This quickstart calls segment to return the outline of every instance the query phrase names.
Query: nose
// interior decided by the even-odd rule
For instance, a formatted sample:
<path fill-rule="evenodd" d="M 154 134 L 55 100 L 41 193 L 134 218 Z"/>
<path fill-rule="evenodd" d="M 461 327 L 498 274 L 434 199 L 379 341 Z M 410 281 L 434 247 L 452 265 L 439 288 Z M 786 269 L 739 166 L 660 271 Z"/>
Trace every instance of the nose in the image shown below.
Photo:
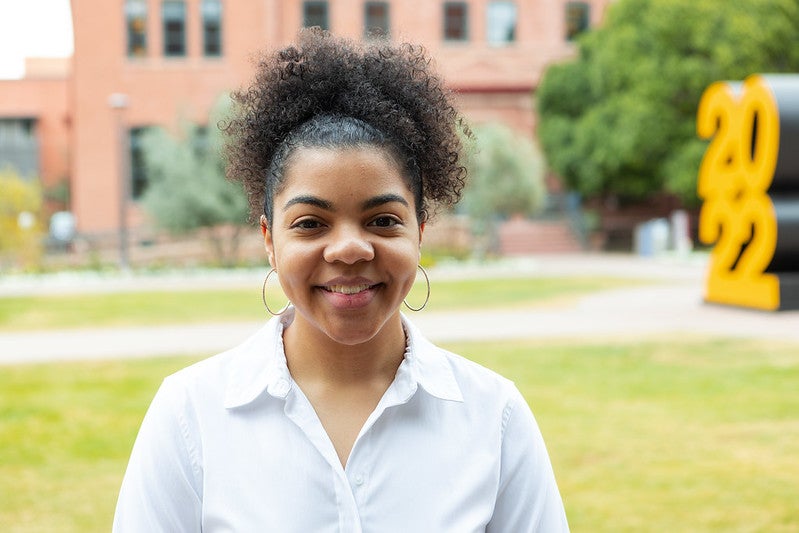
<path fill-rule="evenodd" d="M 325 261 L 330 263 L 337 262 L 342 262 L 346 264 L 354 264 L 360 261 L 368 261 L 374 259 L 374 248 L 365 231 L 360 228 L 350 227 L 340 227 L 330 234 L 330 240 L 326 246 L 324 252 L 324 257 Z"/>

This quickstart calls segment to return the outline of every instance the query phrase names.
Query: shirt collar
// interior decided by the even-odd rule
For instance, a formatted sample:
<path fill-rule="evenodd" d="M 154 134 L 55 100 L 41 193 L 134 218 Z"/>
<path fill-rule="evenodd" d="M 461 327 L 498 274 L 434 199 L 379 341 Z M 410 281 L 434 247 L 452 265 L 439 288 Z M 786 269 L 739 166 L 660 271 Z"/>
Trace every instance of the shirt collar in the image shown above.
<path fill-rule="evenodd" d="M 455 376 L 450 362 L 445 352 L 428 341 L 413 323 L 402 314 L 402 320 L 407 338 L 407 344 L 405 358 L 411 381 L 417 383 L 429 394 L 443 400 L 458 401 L 463 401 L 463 397 Z"/>
<path fill-rule="evenodd" d="M 282 339 L 283 331 L 294 319 L 294 308 L 289 308 L 285 313 L 272 319 L 262 328 L 243 343 L 228 352 L 231 367 L 227 373 L 224 401 L 225 408 L 231 409 L 247 405 L 265 392 L 276 398 L 285 399 L 291 389 L 293 381 L 288 370 Z M 407 337 L 405 360 L 398 371 L 396 379 L 413 387 L 418 384 L 429 394 L 442 400 L 463 401 L 463 396 L 445 352 L 428 341 L 403 314 L 402 321 Z"/>
<path fill-rule="evenodd" d="M 289 308 L 286 312 L 269 320 L 266 325 L 243 343 L 228 352 L 231 367 L 227 375 L 224 400 L 224 407 L 230 409 L 244 406 L 252 402 L 265 391 L 274 397 L 285 398 L 291 388 L 292 380 L 287 366 L 282 338 L 283 329 L 293 320 L 294 308 Z"/>

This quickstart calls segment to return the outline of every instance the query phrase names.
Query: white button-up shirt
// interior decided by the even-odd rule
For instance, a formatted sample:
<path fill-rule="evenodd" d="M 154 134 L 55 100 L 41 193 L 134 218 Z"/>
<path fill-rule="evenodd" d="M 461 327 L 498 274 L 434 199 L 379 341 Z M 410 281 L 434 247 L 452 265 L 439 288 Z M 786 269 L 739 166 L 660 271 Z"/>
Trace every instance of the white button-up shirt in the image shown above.
<path fill-rule="evenodd" d="M 274 319 L 242 345 L 191 366 L 165 379 L 143 420 L 121 488 L 114 523 L 114 532 L 269 532 L 292 533 L 343 532 L 405 533 L 436 532 L 568 532 L 566 517 L 542 436 L 526 403 L 513 383 L 470 361 L 432 345 L 403 317 L 409 344 L 395 378 L 357 436 L 344 469 L 311 404 L 288 373 L 281 332 L 293 317 L 292 310 Z"/>

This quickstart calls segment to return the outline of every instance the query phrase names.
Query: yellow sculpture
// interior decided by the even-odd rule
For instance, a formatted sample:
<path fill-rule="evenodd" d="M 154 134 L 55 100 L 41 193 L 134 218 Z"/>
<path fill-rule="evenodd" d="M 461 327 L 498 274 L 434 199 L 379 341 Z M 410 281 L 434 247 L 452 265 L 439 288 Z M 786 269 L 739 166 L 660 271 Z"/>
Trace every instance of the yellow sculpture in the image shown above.
<path fill-rule="evenodd" d="M 710 259 L 705 298 L 709 302 L 771 310 L 799 307 L 799 247 L 799 157 L 793 156 L 799 149 L 799 76 L 768 76 L 754 75 L 740 83 L 716 82 L 707 88 L 700 101 L 697 120 L 697 132 L 700 137 L 711 139 L 699 169 L 698 193 L 703 202 L 699 219 L 699 239 L 706 244 L 714 244 Z M 781 136 L 781 119 L 788 121 L 788 135 Z"/>

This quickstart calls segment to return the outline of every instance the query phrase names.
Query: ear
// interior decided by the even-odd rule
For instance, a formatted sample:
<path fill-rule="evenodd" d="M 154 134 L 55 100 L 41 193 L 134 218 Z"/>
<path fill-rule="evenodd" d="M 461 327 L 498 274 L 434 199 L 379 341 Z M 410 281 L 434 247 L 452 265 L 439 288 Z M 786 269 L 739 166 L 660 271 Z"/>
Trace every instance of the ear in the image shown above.
<path fill-rule="evenodd" d="M 419 256 L 421 260 L 421 256 L 422 252 L 421 251 L 422 239 L 425 227 L 425 223 L 423 221 L 419 226 Z"/>
<path fill-rule="evenodd" d="M 264 240 L 265 249 L 267 253 L 268 260 L 270 264 L 273 268 L 276 268 L 276 263 L 274 257 L 274 244 L 272 238 L 272 233 L 269 228 L 267 220 L 265 215 L 261 215 L 260 220 L 260 225 L 262 233 Z"/>
<path fill-rule="evenodd" d="M 261 214 L 259 221 L 261 230 L 263 235 L 265 236 L 265 235 L 268 230 L 268 223 L 265 215 Z"/>

